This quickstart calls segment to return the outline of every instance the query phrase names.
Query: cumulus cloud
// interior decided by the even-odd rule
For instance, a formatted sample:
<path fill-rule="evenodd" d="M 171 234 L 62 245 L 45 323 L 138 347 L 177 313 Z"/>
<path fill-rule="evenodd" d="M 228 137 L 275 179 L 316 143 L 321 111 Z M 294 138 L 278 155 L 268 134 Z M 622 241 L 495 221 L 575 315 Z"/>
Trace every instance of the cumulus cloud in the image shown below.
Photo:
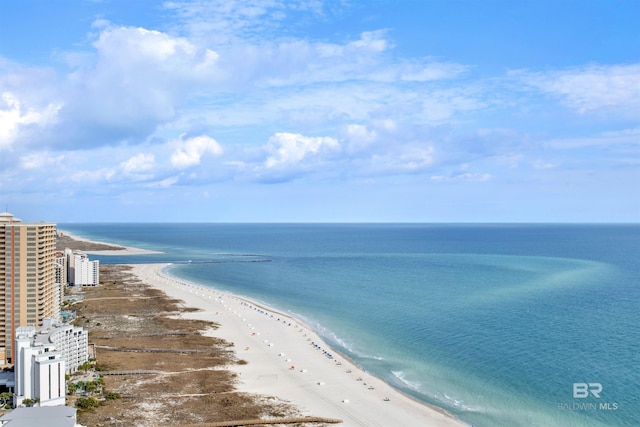
<path fill-rule="evenodd" d="M 163 188 L 231 181 L 285 182 L 301 178 L 338 180 L 419 175 L 422 182 L 484 182 L 499 176 L 506 169 L 553 169 L 566 164 L 560 151 L 605 149 L 626 161 L 637 154 L 638 131 L 635 124 L 611 125 L 599 133 L 566 131 L 567 138 L 551 138 L 521 124 L 536 122 L 531 115 L 515 117 L 510 108 L 515 105 L 519 113 L 545 93 L 543 109 L 556 108 L 558 99 L 573 112 L 619 111 L 627 117 L 638 112 L 640 65 L 585 66 L 553 71 L 522 71 L 490 79 L 473 78 L 474 67 L 428 56 L 408 57 L 395 47 L 393 31 L 377 30 L 345 35 L 337 39 L 296 38 L 297 30 L 280 28 L 281 23 L 299 25 L 293 14 L 324 15 L 341 3 L 298 0 L 216 0 L 204 2 L 169 1 L 162 6 L 179 17 L 163 23 L 164 32 L 148 28 L 118 26 L 102 19 L 94 22 L 88 50 L 57 53 L 69 68 L 53 79 L 54 69 L 7 72 L 0 57 L 0 149 L 8 151 L 0 158 L 2 183 L 19 183 L 27 168 L 31 182 L 46 182 L 55 189 L 52 170 L 69 181 L 69 188 L 91 191 L 100 183 L 102 188 Z M 528 89 L 513 91 L 514 80 Z"/>
<path fill-rule="evenodd" d="M 365 177 L 416 174 L 429 170 L 435 164 L 434 147 L 430 144 L 412 141 L 402 142 L 392 139 L 383 144 L 377 132 L 384 131 L 384 122 L 374 129 L 360 124 L 351 124 L 344 129 L 344 139 L 340 140 L 327 136 L 316 137 L 287 132 L 280 132 L 273 135 L 262 148 L 262 153 L 252 158 L 247 155 L 241 160 L 226 163 L 238 172 L 264 182 L 283 182 L 313 175 L 328 177 Z"/>
<path fill-rule="evenodd" d="M 252 150 L 245 150 L 241 155 L 240 159 L 225 163 L 237 172 L 250 179 L 266 182 L 281 182 L 288 181 L 305 176 L 329 171 L 336 172 L 335 167 L 341 161 L 342 146 L 336 138 L 323 136 L 316 137 L 287 132 L 278 132 L 271 136 L 268 140 L 258 151 Z"/>
<path fill-rule="evenodd" d="M 217 82 L 216 73 L 217 54 L 209 49 L 197 47 L 184 38 L 174 37 L 158 31 L 129 27 L 108 27 L 102 31 L 93 45 L 95 52 L 95 61 L 78 69 L 68 76 L 65 104 L 60 113 L 63 122 L 58 130 L 66 133 L 67 137 L 58 142 L 70 146 L 102 145 L 120 141 L 140 142 L 153 133 L 158 126 L 174 118 L 179 110 L 197 90 L 205 90 Z"/>
<path fill-rule="evenodd" d="M 180 89 L 176 84 L 182 82 L 186 83 L 199 82 L 208 77 L 215 71 L 215 66 L 218 59 L 218 54 L 212 50 L 198 47 L 186 39 L 179 37 L 174 37 L 160 31 L 129 27 L 117 27 L 104 30 L 94 44 L 98 55 L 98 61 L 94 71 L 97 77 L 111 78 L 116 76 L 127 78 L 130 87 L 132 82 L 144 84 L 146 89 L 159 83 L 168 90 Z"/>
<path fill-rule="evenodd" d="M 263 166 L 267 169 L 292 166 L 310 165 L 324 160 L 328 157 L 340 150 L 340 144 L 335 138 L 329 137 L 310 137 L 292 133 L 281 132 L 276 134 L 270 138 L 265 148 L 267 156 Z"/>
<path fill-rule="evenodd" d="M 388 85 L 403 81 L 410 84 L 456 77 L 467 68 L 458 64 L 393 57 L 393 45 L 385 31 L 364 32 L 342 43 L 317 42 L 299 39 L 248 42 L 240 39 L 216 53 L 204 40 L 189 39 L 146 28 L 115 26 L 103 20 L 93 24 L 96 31 L 92 52 L 69 52 L 62 54 L 65 58 L 76 57 L 69 64 L 73 70 L 62 82 L 52 82 L 50 87 L 60 87 L 55 91 L 42 88 L 42 92 L 50 94 L 49 109 L 27 109 L 12 100 L 3 110 L 4 126 L 0 128 L 0 144 L 5 147 L 16 138 L 18 126 L 34 123 L 40 124 L 58 122 L 33 138 L 38 144 L 61 149 L 94 147 L 119 143 L 135 144 L 147 141 L 159 128 L 182 119 L 191 112 L 201 121 L 205 118 L 209 124 L 233 124 L 233 120 L 262 122 L 273 119 L 322 124 L 341 118 L 350 119 L 365 118 L 384 104 L 402 100 L 415 92 L 415 88 L 400 89 Z M 441 96 L 436 102 L 440 109 L 447 108 L 446 113 L 438 112 L 437 119 L 451 116 L 461 103 L 451 106 Z M 189 103 L 197 98 L 212 107 L 209 114 Z M 217 99 L 224 99 L 223 112 L 216 111 Z M 367 83 L 387 86 L 366 87 Z"/>
<path fill-rule="evenodd" d="M 25 107 L 16 96 L 16 95 L 10 92 L 3 92 L 1 97 L 0 106 L 0 150 L 11 148 L 20 131 L 31 125 L 42 127 L 54 122 L 58 111 L 60 107 L 58 105 L 50 104 L 43 109 L 39 110 L 32 108 Z"/>
<path fill-rule="evenodd" d="M 176 142 L 178 146 L 171 156 L 170 160 L 172 165 L 180 169 L 188 168 L 200 164 L 202 158 L 206 153 L 215 156 L 219 156 L 223 153 L 223 149 L 217 141 L 210 137 L 205 135 L 195 137 L 182 140 Z"/>

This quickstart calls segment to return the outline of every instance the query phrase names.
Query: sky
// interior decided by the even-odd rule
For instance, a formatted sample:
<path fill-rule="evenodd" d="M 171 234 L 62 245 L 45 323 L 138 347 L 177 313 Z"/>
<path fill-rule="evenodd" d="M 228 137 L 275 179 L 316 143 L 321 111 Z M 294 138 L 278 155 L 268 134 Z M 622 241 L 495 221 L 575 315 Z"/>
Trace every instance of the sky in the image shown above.
<path fill-rule="evenodd" d="M 77 222 L 636 222 L 640 221 L 640 4 L 639 0 L 199 0 L 190 1 L 110 0 L 0 0 L 0 211 L 7 210 L 26 221 Z"/>

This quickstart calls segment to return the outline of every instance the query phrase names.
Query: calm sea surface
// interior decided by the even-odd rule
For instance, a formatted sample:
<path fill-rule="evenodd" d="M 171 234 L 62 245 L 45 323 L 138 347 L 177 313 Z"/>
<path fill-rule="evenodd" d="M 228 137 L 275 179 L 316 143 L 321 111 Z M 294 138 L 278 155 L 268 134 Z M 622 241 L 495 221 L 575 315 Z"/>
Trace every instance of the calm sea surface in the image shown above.
<path fill-rule="evenodd" d="M 445 408 L 464 421 L 479 426 L 640 426 L 640 225 L 471 225 L 381 224 L 59 224 L 59 228 L 87 238 L 166 252 L 162 255 L 95 257 L 105 263 L 192 262 L 170 266 L 170 273 L 181 278 L 259 300 L 304 319 L 334 348 L 350 357 L 363 368 L 422 401 Z"/>

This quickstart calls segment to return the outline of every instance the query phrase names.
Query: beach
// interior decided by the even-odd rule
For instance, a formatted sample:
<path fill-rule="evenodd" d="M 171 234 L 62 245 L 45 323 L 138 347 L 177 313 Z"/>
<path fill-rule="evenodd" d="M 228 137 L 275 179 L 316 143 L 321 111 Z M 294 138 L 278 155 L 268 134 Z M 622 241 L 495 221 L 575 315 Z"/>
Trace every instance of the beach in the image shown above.
<path fill-rule="evenodd" d="M 162 270 L 168 264 L 141 264 L 131 266 L 135 275 L 143 282 L 164 292 L 169 296 L 183 301 L 185 306 L 201 310 L 182 315 L 189 318 L 214 322 L 221 325 L 211 334 L 233 343 L 237 357 L 248 362 L 231 367 L 239 376 L 238 390 L 244 392 L 276 397 L 293 404 L 305 415 L 342 419 L 344 426 L 428 426 L 449 427 L 465 425 L 445 412 L 421 403 L 401 393 L 381 380 L 368 374 L 349 360 L 334 352 L 309 328 L 298 320 L 244 298 L 182 281 L 166 274 Z"/>
<path fill-rule="evenodd" d="M 101 224 L 72 226 L 71 232 L 96 240 L 165 251 L 164 256 L 100 257 L 103 285 L 87 291 L 85 304 L 78 304 L 80 325 L 88 325 L 96 347 L 103 348 L 98 361 L 109 370 L 148 369 L 161 371 L 155 375 L 108 381 L 110 388 L 129 396 L 129 413 L 119 418 L 127 420 L 139 409 L 179 404 L 181 410 L 165 413 L 175 424 L 306 415 L 344 420 L 346 425 L 427 425 L 452 424 L 525 426 L 529 425 L 568 426 L 637 425 L 639 403 L 634 388 L 638 374 L 628 355 L 637 354 L 638 247 L 638 226 L 598 225 L 503 225 L 293 224 Z M 571 400 L 571 383 L 591 375 L 582 357 L 594 348 L 600 353 L 597 378 L 610 402 L 618 404 L 617 411 L 565 411 L 557 405 Z M 606 328 L 593 328 L 583 337 L 585 306 Z M 115 408 L 108 407 L 94 417 L 106 427 Z M 197 352 L 218 341 L 220 346 L 209 360 Z M 150 351 L 181 351 L 181 357 L 150 357 Z M 419 399 L 408 404 L 410 409 L 398 409 L 406 396 Z M 628 331 L 628 336 L 611 335 L 611 328 Z M 456 418 L 437 417 L 440 407 Z M 264 411 L 255 403 L 277 405 Z M 218 377 L 228 373 L 224 390 Z M 194 329 L 202 340 L 190 342 Z M 252 401 L 251 411 L 238 403 Z M 141 266 L 158 261 L 169 264 Z M 350 360 L 362 368 L 347 366 Z"/>
<path fill-rule="evenodd" d="M 245 393 L 275 398 L 293 405 L 305 416 L 321 417 L 341 420 L 343 426 L 410 426 L 457 427 L 466 425 L 441 409 L 426 405 L 400 392 L 381 380 L 369 374 L 346 358 L 330 349 L 322 339 L 300 320 L 246 298 L 184 281 L 169 275 L 162 270 L 169 264 L 131 264 L 131 273 L 145 284 L 163 292 L 169 297 L 182 301 L 184 307 L 190 309 L 180 315 L 185 318 L 215 323 L 220 326 L 206 333 L 232 343 L 237 358 L 247 362 L 229 366 L 238 376 L 237 391 Z M 62 235 L 86 245 L 86 253 L 109 255 L 137 255 L 159 252 L 89 240 L 62 230 Z"/>
<path fill-rule="evenodd" d="M 156 254 L 163 253 L 161 252 L 138 248 L 118 245 L 87 239 L 73 234 L 65 230 L 58 230 L 57 240 L 66 239 L 76 241 L 73 245 L 75 250 L 77 248 L 84 252 L 90 254 L 111 256 L 112 255 L 133 255 Z M 78 243 L 82 246 L 78 247 Z M 58 249 L 64 249 L 62 247 Z"/>

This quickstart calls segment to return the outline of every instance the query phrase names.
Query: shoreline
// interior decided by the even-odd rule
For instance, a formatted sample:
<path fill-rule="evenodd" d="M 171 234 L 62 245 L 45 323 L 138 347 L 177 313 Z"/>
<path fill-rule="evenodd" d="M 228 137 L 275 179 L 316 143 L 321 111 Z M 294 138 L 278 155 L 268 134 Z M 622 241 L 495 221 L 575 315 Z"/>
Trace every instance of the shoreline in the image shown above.
<path fill-rule="evenodd" d="M 130 264 L 133 274 L 145 283 L 164 292 L 169 296 L 183 301 L 184 306 L 201 310 L 187 314 L 188 318 L 215 322 L 221 326 L 210 334 L 232 343 L 237 358 L 248 362 L 229 368 L 238 374 L 238 391 L 275 397 L 291 403 L 300 409 L 304 414 L 342 419 L 345 426 L 362 426 L 415 425 L 441 427 L 468 426 L 443 409 L 422 402 L 393 387 L 385 381 L 367 372 L 350 359 L 330 348 L 311 328 L 298 318 L 242 296 L 188 282 L 164 271 L 169 264 Z"/>
<path fill-rule="evenodd" d="M 103 242 L 89 239 L 81 237 L 63 229 L 57 229 L 57 233 L 77 241 L 89 244 L 95 244 L 112 248 L 113 249 L 86 250 L 82 250 L 84 253 L 96 255 L 104 255 L 108 256 L 115 255 L 135 255 L 158 254 L 162 254 L 163 252 L 144 249 Z"/>
<path fill-rule="evenodd" d="M 144 283 L 163 292 L 170 297 L 180 300 L 185 307 L 199 309 L 182 317 L 216 323 L 220 326 L 206 334 L 229 341 L 237 358 L 249 362 L 228 368 L 238 375 L 237 390 L 253 395 L 289 402 L 307 416 L 319 416 L 342 419 L 345 426 L 378 426 L 399 425 L 403 426 L 464 427 L 470 426 L 442 408 L 428 404 L 402 392 L 385 381 L 367 372 L 349 358 L 331 348 L 301 319 L 245 297 L 186 281 L 164 271 L 170 263 L 151 264 L 123 264 L 131 267 L 134 275 Z M 160 254 L 161 252 L 100 242 L 80 237 L 65 230 L 57 230 L 70 238 L 88 244 L 106 245 L 114 249 L 83 251 L 91 254 L 118 255 Z M 225 300 L 234 304 L 226 305 Z"/>

